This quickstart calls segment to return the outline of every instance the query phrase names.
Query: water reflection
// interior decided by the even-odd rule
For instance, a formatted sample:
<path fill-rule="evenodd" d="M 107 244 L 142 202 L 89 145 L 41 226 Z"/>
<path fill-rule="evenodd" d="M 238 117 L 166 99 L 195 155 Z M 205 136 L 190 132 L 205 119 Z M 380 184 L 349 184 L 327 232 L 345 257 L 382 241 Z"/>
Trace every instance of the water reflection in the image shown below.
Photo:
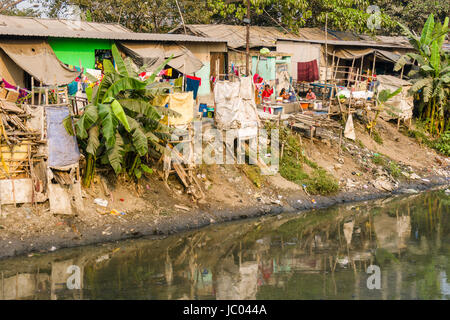
<path fill-rule="evenodd" d="M 197 231 L 155 240 L 139 240 L 73 249 L 31 258 L 18 258 L 0 261 L 0 299 L 449 299 L 450 245 L 449 197 L 440 191 L 403 198 L 387 199 L 363 205 L 341 206 L 329 209 L 215 226 Z M 367 288 L 367 267 L 373 264 L 381 267 L 381 290 Z M 81 289 L 69 290 L 66 283 L 71 274 L 66 271 L 72 264 L 80 267 Z"/>

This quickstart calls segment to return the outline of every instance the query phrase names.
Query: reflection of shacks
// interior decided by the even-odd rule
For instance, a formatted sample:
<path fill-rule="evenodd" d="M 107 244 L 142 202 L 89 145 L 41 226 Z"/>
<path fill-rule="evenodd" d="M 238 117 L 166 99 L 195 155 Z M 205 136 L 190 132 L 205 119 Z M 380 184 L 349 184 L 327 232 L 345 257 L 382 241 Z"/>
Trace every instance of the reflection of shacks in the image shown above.
<path fill-rule="evenodd" d="M 258 271 L 258 264 L 255 262 L 245 262 L 238 266 L 234 265 L 235 272 L 229 270 L 223 269 L 217 274 L 216 283 L 217 283 L 216 296 L 217 300 L 256 300 Z"/>
<path fill-rule="evenodd" d="M 406 248 L 406 242 L 410 235 L 411 229 L 411 225 L 410 216 L 390 217 L 387 215 L 376 215 L 373 222 L 377 240 L 379 247 L 387 250 L 393 252 Z"/>
<path fill-rule="evenodd" d="M 44 273 L 38 274 L 21 273 L 23 274 L 17 274 L 17 275 L 1 279 L 0 288 L 0 300 L 7 300 L 29 298 L 33 297 L 37 291 L 44 291 L 48 285 L 50 280 L 50 276 Z"/>

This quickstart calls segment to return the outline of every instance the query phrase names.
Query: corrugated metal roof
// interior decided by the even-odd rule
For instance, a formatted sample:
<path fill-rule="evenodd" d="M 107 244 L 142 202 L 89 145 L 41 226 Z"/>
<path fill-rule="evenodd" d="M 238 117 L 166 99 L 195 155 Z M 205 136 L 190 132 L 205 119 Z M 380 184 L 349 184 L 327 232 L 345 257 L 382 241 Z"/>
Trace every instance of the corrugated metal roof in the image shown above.
<path fill-rule="evenodd" d="M 275 47 L 277 40 L 289 40 L 316 43 L 325 43 L 325 31 L 320 28 L 300 28 L 296 34 L 287 32 L 277 27 L 272 27 L 250 26 L 250 47 Z M 391 36 L 377 36 L 373 37 L 365 35 L 361 35 L 346 31 L 338 31 L 328 30 L 328 43 L 336 45 L 380 47 L 387 48 L 411 48 L 407 38 L 402 36 L 393 37 Z M 234 48 L 245 47 L 246 43 L 246 31 L 245 26 L 218 24 L 191 24 L 186 26 L 190 33 L 197 36 L 219 38 L 227 41 L 229 47 Z M 183 27 L 177 27 L 168 33 L 179 33 L 183 32 Z"/>
<path fill-rule="evenodd" d="M 328 40 L 326 44 L 337 46 L 346 46 L 365 47 L 369 47 L 378 48 L 376 47 L 385 48 L 402 48 L 409 49 L 413 47 L 408 44 L 408 45 L 389 43 L 383 43 L 372 41 L 355 41 L 335 40 Z M 317 43 L 321 44 L 325 44 L 325 40 L 314 40 L 298 39 L 282 38 L 277 39 L 279 40 L 294 41 L 298 42 Z"/>
<path fill-rule="evenodd" d="M 250 26 L 250 47 L 275 47 L 278 38 L 303 39 L 325 39 L 324 31 L 318 28 L 304 28 L 300 30 L 298 35 L 284 31 L 280 28 L 274 27 Z M 229 47 L 233 48 L 246 47 L 246 27 L 238 25 L 212 24 L 191 24 L 185 26 L 193 35 L 206 37 L 219 38 L 227 41 Z M 179 33 L 183 32 L 183 27 L 177 27 L 168 33 Z"/>
<path fill-rule="evenodd" d="M 118 24 L 100 23 L 82 21 L 55 19 L 48 19 L 28 17 L 6 16 L 0 14 L 0 35 L 11 36 L 44 37 L 73 38 L 96 39 L 123 40 L 154 41 L 196 42 L 225 42 L 224 40 L 201 37 L 197 37 L 189 35 L 173 34 L 137 33 L 133 32 Z"/>

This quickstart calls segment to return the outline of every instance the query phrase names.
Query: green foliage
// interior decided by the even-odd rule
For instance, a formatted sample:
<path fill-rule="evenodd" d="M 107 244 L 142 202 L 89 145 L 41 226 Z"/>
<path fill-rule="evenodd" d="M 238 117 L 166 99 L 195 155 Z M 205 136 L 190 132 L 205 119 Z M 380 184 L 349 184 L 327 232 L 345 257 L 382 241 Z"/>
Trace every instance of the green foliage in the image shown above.
<path fill-rule="evenodd" d="M 431 13 L 442 22 L 450 11 L 450 2 L 447 0 L 435 0 L 431 1 L 417 0 L 376 0 L 371 3 L 379 6 L 386 15 L 390 16 L 393 21 L 398 21 L 412 30 L 421 30 L 427 19 Z M 384 28 L 387 32 L 392 32 L 397 31 L 395 25 L 387 30 Z"/>
<path fill-rule="evenodd" d="M 384 159 L 381 155 L 377 154 L 374 154 L 372 158 L 372 162 L 377 165 L 383 165 L 385 164 L 385 160 Z"/>
<path fill-rule="evenodd" d="M 426 130 L 432 134 L 440 135 L 446 129 L 448 122 L 448 113 L 450 110 L 449 97 L 450 99 L 450 61 L 449 56 L 443 49 L 443 43 L 449 32 L 449 17 L 446 17 L 442 24 L 434 19 L 434 15 L 430 14 L 424 26 L 420 38 L 412 32 L 404 25 L 400 24 L 404 34 L 408 37 L 411 44 L 418 53 L 409 53 L 401 57 L 397 62 L 394 69 L 399 71 L 406 63 L 416 61 L 419 68 L 412 68 L 408 75 L 413 83 L 409 93 L 416 96 L 421 100 L 420 105 L 424 107 L 419 108 L 419 119 L 425 119 L 427 124 Z"/>
<path fill-rule="evenodd" d="M 379 131 L 375 131 L 375 129 L 372 133 L 372 137 L 376 143 L 380 144 L 381 146 L 383 143 L 383 141 L 381 137 L 378 132 Z"/>
<path fill-rule="evenodd" d="M 279 129 L 279 142 L 283 147 L 283 156 L 280 160 L 279 172 L 282 177 L 286 179 L 302 186 L 305 185 L 308 193 L 315 194 L 320 194 L 324 195 L 336 192 L 339 190 L 339 186 L 336 180 L 316 163 L 306 157 L 300 142 L 299 136 L 287 127 L 281 126 L 276 128 Z M 272 127 L 276 124 L 265 123 L 265 128 L 270 134 Z M 312 171 L 309 175 L 305 170 L 304 165 L 309 167 Z"/>
<path fill-rule="evenodd" d="M 137 70 L 128 59 L 123 60 L 114 44 L 111 50 L 118 69 L 117 72 L 113 66 L 106 63 L 104 76 L 100 84 L 91 91 L 91 99 L 92 103 L 85 108 L 81 116 L 77 116 L 75 120 L 75 133 L 84 152 L 88 154 L 89 162 L 84 174 L 88 176 L 84 178 L 85 185 L 89 185 L 97 160 L 102 164 L 109 164 L 117 175 L 125 170 L 131 176 L 141 178 L 143 173 L 151 173 L 152 171 L 143 161 L 151 146 L 158 152 L 165 148 L 159 143 L 164 142 L 165 133 L 170 131 L 159 122 L 162 116 L 159 108 L 152 106 L 150 102 L 154 98 L 153 91 L 146 88 L 152 87 L 153 83 L 138 80 Z M 69 133 L 74 133 L 69 126 L 65 126 Z M 174 111 L 170 115 L 178 115 Z M 168 59 L 163 66 L 170 60 Z"/>
<path fill-rule="evenodd" d="M 450 130 L 447 130 L 434 142 L 433 147 L 435 149 L 441 153 L 446 156 L 450 156 Z"/>
<path fill-rule="evenodd" d="M 274 19 L 282 26 L 295 32 L 302 27 L 323 27 L 327 18 L 328 20 L 328 28 L 341 31 L 351 30 L 358 32 L 369 32 L 367 21 L 372 15 L 366 11 L 371 3 L 366 0 L 251 0 L 252 24 L 274 26 Z M 233 2 L 225 0 L 207 0 L 208 5 L 214 15 L 212 17 L 214 21 L 210 22 L 231 23 L 229 24 L 241 23 L 246 16 L 247 10 L 246 1 L 241 1 Z M 385 14 L 381 12 L 380 17 L 381 26 L 383 29 L 395 26 L 394 22 Z"/>
<path fill-rule="evenodd" d="M 390 161 L 388 169 L 389 172 L 393 178 L 397 178 L 396 179 L 401 177 L 401 170 L 397 163 L 393 161 Z"/>
<path fill-rule="evenodd" d="M 312 194 L 318 194 L 325 195 L 337 192 L 339 190 L 339 186 L 336 180 L 322 168 L 314 170 L 310 177 L 305 180 L 307 187 L 308 192 Z"/>
<path fill-rule="evenodd" d="M 303 181 L 309 177 L 304 171 L 303 168 L 302 164 L 294 159 L 289 157 L 290 158 L 283 159 L 281 162 L 279 170 L 280 170 L 280 175 L 286 179 L 301 185 Z"/>
<path fill-rule="evenodd" d="M 243 170 L 248 179 L 257 187 L 260 188 L 265 180 L 264 176 L 261 175 L 261 171 L 259 167 L 254 165 L 243 165 Z"/>

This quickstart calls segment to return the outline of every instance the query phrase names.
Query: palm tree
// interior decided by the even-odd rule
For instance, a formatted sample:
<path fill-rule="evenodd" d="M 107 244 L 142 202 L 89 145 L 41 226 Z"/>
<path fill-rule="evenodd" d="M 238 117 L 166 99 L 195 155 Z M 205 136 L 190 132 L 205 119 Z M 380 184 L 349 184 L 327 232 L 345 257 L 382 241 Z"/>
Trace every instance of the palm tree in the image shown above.
<path fill-rule="evenodd" d="M 411 70 L 408 75 L 410 77 L 413 84 L 410 90 L 410 94 L 418 95 L 423 103 L 419 110 L 420 118 L 425 118 L 427 123 L 427 128 L 431 135 L 435 133 L 439 135 L 446 129 L 446 113 L 449 107 L 450 87 L 450 76 L 449 55 L 443 51 L 443 43 L 449 31 L 449 18 L 447 17 L 442 25 L 439 21 L 435 23 L 433 14 L 430 14 L 423 28 L 420 38 L 406 27 L 399 23 L 416 52 L 403 55 L 397 62 L 394 69 L 396 71 L 400 70 L 406 63 L 417 61 L 418 67 Z"/>

